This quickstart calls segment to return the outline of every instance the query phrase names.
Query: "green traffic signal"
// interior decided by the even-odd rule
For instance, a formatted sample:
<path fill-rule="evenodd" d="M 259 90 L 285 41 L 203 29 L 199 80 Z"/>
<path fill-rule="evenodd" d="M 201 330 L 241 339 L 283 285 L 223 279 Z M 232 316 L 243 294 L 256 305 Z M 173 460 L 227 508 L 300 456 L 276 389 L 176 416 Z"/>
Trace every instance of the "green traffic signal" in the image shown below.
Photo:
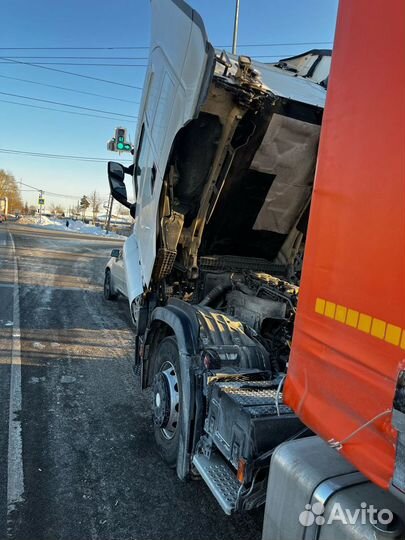
<path fill-rule="evenodd" d="M 132 147 L 131 144 L 122 142 L 118 142 L 117 145 L 117 149 L 120 151 L 131 151 Z"/>

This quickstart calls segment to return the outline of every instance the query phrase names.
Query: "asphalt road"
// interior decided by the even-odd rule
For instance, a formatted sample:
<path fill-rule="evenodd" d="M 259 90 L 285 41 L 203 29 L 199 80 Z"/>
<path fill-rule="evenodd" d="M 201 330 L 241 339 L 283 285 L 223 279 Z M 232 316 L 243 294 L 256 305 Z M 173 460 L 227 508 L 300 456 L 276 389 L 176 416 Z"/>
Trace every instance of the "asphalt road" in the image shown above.
<path fill-rule="evenodd" d="M 121 242 L 65 232 L 45 231 L 37 227 L 0 224 L 0 539 L 27 540 L 148 540 L 261 539 L 262 512 L 226 517 L 202 481 L 184 483 L 161 461 L 154 447 L 148 396 L 140 392 L 135 383 L 131 367 L 134 339 L 125 298 L 109 304 L 102 297 L 103 272 L 110 250 Z"/>

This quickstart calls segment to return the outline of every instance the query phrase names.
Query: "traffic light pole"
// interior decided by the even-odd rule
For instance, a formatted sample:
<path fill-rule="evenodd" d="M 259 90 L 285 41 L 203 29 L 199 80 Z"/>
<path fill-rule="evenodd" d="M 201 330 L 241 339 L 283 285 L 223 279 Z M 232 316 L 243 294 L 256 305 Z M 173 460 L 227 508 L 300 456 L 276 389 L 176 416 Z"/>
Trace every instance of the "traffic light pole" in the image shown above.
<path fill-rule="evenodd" d="M 106 222 L 106 232 L 108 233 L 110 230 L 110 224 L 112 212 L 113 202 L 113 198 L 110 193 L 108 203 L 107 219 Z"/>

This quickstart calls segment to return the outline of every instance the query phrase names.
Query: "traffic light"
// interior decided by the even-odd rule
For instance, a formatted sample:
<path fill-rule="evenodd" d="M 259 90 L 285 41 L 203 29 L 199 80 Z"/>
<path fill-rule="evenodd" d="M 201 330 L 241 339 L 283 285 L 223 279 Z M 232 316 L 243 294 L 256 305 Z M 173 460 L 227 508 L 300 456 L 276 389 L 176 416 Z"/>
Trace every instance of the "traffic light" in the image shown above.
<path fill-rule="evenodd" d="M 115 129 L 115 136 L 107 142 L 107 149 L 111 151 L 120 152 L 132 152 L 132 144 L 127 141 L 127 129 L 119 127 Z"/>
<path fill-rule="evenodd" d="M 116 149 L 119 151 L 131 151 L 132 146 L 130 143 L 126 142 L 127 140 L 127 130 L 124 128 L 119 128 L 121 127 L 117 128 L 116 127 L 115 133 Z"/>
<path fill-rule="evenodd" d="M 107 143 L 107 150 L 116 152 L 115 142 L 115 138 L 111 138 Z"/>

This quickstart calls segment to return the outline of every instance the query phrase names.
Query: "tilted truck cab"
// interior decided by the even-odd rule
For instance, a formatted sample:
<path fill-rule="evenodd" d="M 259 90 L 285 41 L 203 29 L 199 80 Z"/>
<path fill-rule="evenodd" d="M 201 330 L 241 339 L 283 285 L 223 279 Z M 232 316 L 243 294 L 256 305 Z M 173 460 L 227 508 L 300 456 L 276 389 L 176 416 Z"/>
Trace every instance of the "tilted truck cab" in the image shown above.
<path fill-rule="evenodd" d="M 203 478 L 226 513 L 249 509 L 264 504 L 270 459 L 280 443 L 312 434 L 285 402 L 284 393 L 293 334 L 321 128 L 332 52 L 318 49 L 271 64 L 258 63 L 245 56 L 235 57 L 213 49 L 207 38 L 201 18 L 182 0 L 152 0 L 152 44 L 139 116 L 134 166 L 126 169 L 118 164 L 109 164 L 109 178 L 113 197 L 130 207 L 135 220 L 132 234 L 124 244 L 124 260 L 129 301 L 136 330 L 135 369 L 144 387 L 153 389 L 153 421 L 156 443 L 163 458 L 183 480 L 199 475 Z M 123 173 L 132 173 L 133 197 L 128 198 Z"/>
<path fill-rule="evenodd" d="M 301 268 L 331 54 L 328 50 L 314 50 L 274 64 L 260 64 L 245 56 L 235 57 L 212 48 L 199 15 L 182 1 L 152 0 L 152 43 L 139 117 L 134 167 L 128 169 L 109 163 L 110 179 L 113 197 L 130 207 L 135 219 L 133 234 L 126 240 L 123 251 L 129 302 L 137 333 L 135 363 L 144 388 L 152 388 L 155 439 L 161 454 L 182 480 L 198 474 L 204 478 L 226 513 L 263 504 L 272 449 L 285 440 L 310 433 L 282 399 L 297 303 Z M 126 199 L 124 172 L 133 172 L 133 198 Z"/>

